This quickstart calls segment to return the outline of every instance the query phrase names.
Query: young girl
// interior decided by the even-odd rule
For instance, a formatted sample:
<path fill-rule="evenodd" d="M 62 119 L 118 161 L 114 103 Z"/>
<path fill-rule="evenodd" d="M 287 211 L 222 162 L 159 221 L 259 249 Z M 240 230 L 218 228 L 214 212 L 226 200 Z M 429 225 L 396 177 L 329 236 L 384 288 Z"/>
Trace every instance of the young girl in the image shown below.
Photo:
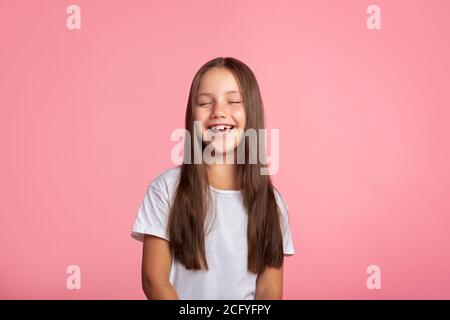
<path fill-rule="evenodd" d="M 143 242 L 142 287 L 148 299 L 282 299 L 283 265 L 284 255 L 291 255 L 295 253 L 288 220 L 288 208 L 278 191 L 274 188 L 268 175 L 262 175 L 260 170 L 265 162 L 249 162 L 249 148 L 253 147 L 242 133 L 249 129 L 259 130 L 264 128 L 263 104 L 256 78 L 248 66 L 236 59 L 219 57 L 208 62 L 199 69 L 192 82 L 187 107 L 185 121 L 186 129 L 191 134 L 186 134 L 183 164 L 165 171 L 156 176 L 149 185 L 138 212 L 132 231 L 132 237 Z M 235 161 L 207 161 L 202 157 L 200 163 L 193 162 L 196 143 L 203 151 L 208 147 L 213 156 L 222 156 Z M 245 163 L 237 162 L 236 152 L 239 146 L 245 146 Z M 194 122 L 201 124 L 202 134 L 195 133 Z"/>

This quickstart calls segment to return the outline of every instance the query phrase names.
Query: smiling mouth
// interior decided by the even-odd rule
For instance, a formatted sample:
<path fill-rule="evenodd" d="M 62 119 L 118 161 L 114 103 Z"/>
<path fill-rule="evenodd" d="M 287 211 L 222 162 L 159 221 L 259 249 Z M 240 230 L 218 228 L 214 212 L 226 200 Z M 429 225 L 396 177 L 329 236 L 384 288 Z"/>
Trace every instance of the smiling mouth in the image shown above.
<path fill-rule="evenodd" d="M 229 133 L 234 129 L 234 126 L 232 125 L 210 125 L 212 126 L 208 126 L 208 130 L 209 130 L 214 133 L 224 134 Z"/>

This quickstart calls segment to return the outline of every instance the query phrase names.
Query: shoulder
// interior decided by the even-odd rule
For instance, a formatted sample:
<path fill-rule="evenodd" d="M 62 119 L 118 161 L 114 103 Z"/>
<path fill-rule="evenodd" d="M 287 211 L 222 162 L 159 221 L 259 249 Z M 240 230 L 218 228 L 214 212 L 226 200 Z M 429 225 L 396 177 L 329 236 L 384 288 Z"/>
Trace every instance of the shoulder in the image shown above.
<path fill-rule="evenodd" d="M 280 218 L 282 229 L 283 235 L 286 235 L 289 231 L 290 233 L 289 226 L 289 219 L 290 221 L 288 210 L 288 206 L 286 202 L 279 191 L 274 187 L 274 193 L 275 197 L 279 210 Z"/>
<path fill-rule="evenodd" d="M 277 204 L 280 208 L 280 209 L 283 213 L 287 212 L 288 208 L 288 206 L 286 202 L 279 191 L 274 187 L 273 188 L 275 197 Z"/>
<path fill-rule="evenodd" d="M 156 174 L 152 180 L 149 185 L 149 189 L 155 190 L 158 192 L 171 197 L 175 190 L 178 184 L 181 171 L 181 166 L 176 166 L 178 167 L 173 167 L 160 172 Z"/>

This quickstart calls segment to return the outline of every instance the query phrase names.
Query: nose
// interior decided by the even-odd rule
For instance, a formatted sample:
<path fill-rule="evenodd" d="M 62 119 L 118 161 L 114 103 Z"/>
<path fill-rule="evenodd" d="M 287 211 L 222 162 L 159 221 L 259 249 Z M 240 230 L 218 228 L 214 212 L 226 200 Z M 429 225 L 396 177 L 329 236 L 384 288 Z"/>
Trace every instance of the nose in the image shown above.
<path fill-rule="evenodd" d="M 226 117 L 226 112 L 225 103 L 220 101 L 218 101 L 214 104 L 213 109 L 211 114 L 211 118 Z"/>

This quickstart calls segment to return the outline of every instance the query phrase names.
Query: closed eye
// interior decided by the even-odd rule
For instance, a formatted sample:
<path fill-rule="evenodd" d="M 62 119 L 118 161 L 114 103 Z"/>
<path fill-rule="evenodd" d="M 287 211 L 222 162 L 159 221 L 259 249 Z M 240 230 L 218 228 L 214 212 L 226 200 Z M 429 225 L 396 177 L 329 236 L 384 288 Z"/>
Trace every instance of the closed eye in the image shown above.
<path fill-rule="evenodd" d="M 241 101 L 233 101 L 229 103 L 235 104 L 238 103 L 241 103 Z"/>

